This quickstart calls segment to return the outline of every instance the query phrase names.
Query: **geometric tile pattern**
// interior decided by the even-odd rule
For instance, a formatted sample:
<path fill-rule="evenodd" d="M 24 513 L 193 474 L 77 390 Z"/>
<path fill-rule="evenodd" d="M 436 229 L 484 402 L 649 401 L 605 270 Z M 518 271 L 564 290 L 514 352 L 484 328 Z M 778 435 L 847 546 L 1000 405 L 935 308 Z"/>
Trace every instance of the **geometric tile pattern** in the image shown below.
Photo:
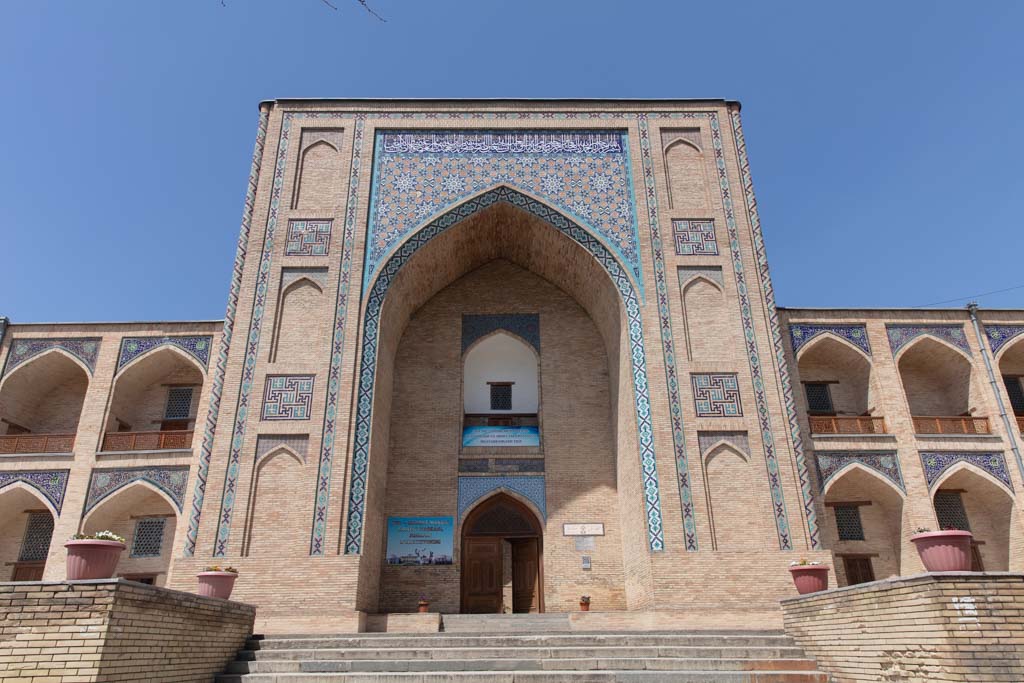
<path fill-rule="evenodd" d="M 90 372 L 94 372 L 101 340 L 97 338 L 49 339 L 32 339 L 18 338 L 13 341 L 5 364 L 4 375 L 30 359 L 51 349 L 60 349 L 72 355 L 86 365 Z"/>
<path fill-rule="evenodd" d="M 310 420 L 312 404 L 315 375 L 270 375 L 266 378 L 261 420 L 265 421 L 280 420 Z"/>
<path fill-rule="evenodd" d="M 168 345 L 178 348 L 199 361 L 204 369 L 208 367 L 212 341 L 212 336 L 165 336 L 161 337 L 128 337 L 122 339 L 116 372 L 135 359 L 151 350 L 161 346 Z"/>
<path fill-rule="evenodd" d="M 692 373 L 691 377 L 696 415 L 700 417 L 729 417 L 742 416 L 742 410 L 737 373 Z"/>
<path fill-rule="evenodd" d="M 83 515 L 93 508 L 100 502 L 119 490 L 137 481 L 143 481 L 152 485 L 169 496 L 181 511 L 183 505 L 189 470 L 189 466 L 153 466 L 144 467 L 109 469 L 93 469 L 91 476 Z"/>
<path fill-rule="evenodd" d="M 935 483 L 949 468 L 958 463 L 963 462 L 970 464 L 988 473 L 1003 483 L 1010 489 L 1014 488 L 1009 475 L 1005 458 L 1002 452 L 919 452 L 929 490 Z"/>
<path fill-rule="evenodd" d="M 238 301 L 241 289 L 242 276 L 248 245 L 257 188 L 266 138 L 269 112 L 261 107 L 258 120 L 258 126 L 246 192 L 228 299 L 222 331 L 220 347 L 210 391 L 210 402 L 204 427 L 203 438 L 198 461 L 189 519 L 183 550 L 184 557 L 193 557 L 195 552 L 217 425 L 229 352 L 231 347 Z"/>
<path fill-rule="evenodd" d="M 15 482 L 21 482 L 36 490 L 53 505 L 54 509 L 60 514 L 69 476 L 69 470 L 47 470 L 43 471 L 0 471 L 0 490 Z"/>
<path fill-rule="evenodd" d="M 675 251 L 676 255 L 718 255 L 718 247 L 715 234 L 714 222 L 710 220 L 690 220 L 674 219 L 672 223 Z"/>
<path fill-rule="evenodd" d="M 831 334 L 849 342 L 864 351 L 867 355 L 871 355 L 870 345 L 866 331 L 866 326 L 862 324 L 851 324 L 847 325 L 794 323 L 789 326 L 789 330 L 794 354 L 802 347 L 815 338 L 824 334 Z"/>
<path fill-rule="evenodd" d="M 997 354 L 1002 347 L 1015 338 L 1024 333 L 1024 326 L 1018 325 L 986 325 L 984 327 L 993 354 Z"/>
<path fill-rule="evenodd" d="M 458 518 L 461 519 L 464 513 L 478 501 L 493 492 L 502 489 L 520 494 L 532 502 L 541 513 L 542 517 L 546 520 L 546 500 L 545 477 L 541 476 L 502 476 L 458 477 Z"/>
<path fill-rule="evenodd" d="M 852 451 L 848 452 L 830 451 L 817 451 L 815 455 L 815 462 L 818 475 L 819 491 L 823 493 L 828 483 L 838 474 L 851 464 L 859 464 L 878 473 L 894 484 L 901 491 L 906 492 L 897 454 L 891 451 L 881 452 Z"/>
<path fill-rule="evenodd" d="M 819 549 L 820 543 L 811 480 L 804 452 L 792 384 L 788 370 L 781 329 L 759 216 L 738 104 L 730 104 L 729 114 L 733 132 L 733 140 L 739 162 L 743 193 L 762 291 L 767 308 L 768 319 L 782 391 L 782 398 L 790 429 L 790 435 L 801 495 L 810 549 Z M 778 465 L 774 450 L 774 439 L 763 398 L 763 380 L 755 376 L 754 385 L 763 437 L 767 434 L 765 449 L 781 549 L 792 549 L 787 516 L 778 479 Z M 725 167 L 720 152 L 720 140 L 716 139 L 715 145 L 723 202 L 729 224 L 731 245 L 736 243 L 735 220 Z M 753 346 L 749 346 L 752 368 L 757 355 L 756 340 Z M 735 258 L 739 251 L 733 246 L 734 266 L 739 270 L 743 264 Z M 712 117 L 715 124 L 714 136 L 721 137 L 717 127 L 717 118 Z M 742 300 L 741 310 L 749 309 L 749 303 Z M 745 319 L 743 328 L 747 331 L 751 328 Z"/>
<path fill-rule="evenodd" d="M 955 347 L 960 349 L 970 357 L 971 353 L 963 326 L 959 325 L 921 325 L 887 324 L 886 329 L 893 355 L 897 355 L 902 348 L 915 339 L 921 336 L 927 335 L 948 343 Z"/>
<path fill-rule="evenodd" d="M 328 256 L 332 225 L 332 220 L 289 220 L 285 251 L 286 256 Z"/>
<path fill-rule="evenodd" d="M 478 315 L 462 314 L 462 348 L 463 354 L 477 340 L 498 330 L 504 330 L 519 337 L 531 345 L 539 354 L 540 350 L 539 315 L 535 314 L 514 314 Z"/>
<path fill-rule="evenodd" d="M 477 212 L 500 202 L 508 203 L 539 218 L 586 249 L 606 271 L 622 297 L 627 318 L 640 449 L 640 461 L 648 528 L 648 545 L 653 552 L 663 550 L 664 543 L 658 482 L 639 303 L 630 278 L 613 254 L 591 233 L 556 210 L 507 186 L 501 186 L 470 199 L 431 221 L 408 240 L 380 267 L 366 295 L 358 392 L 356 404 L 355 440 L 350 477 L 348 520 L 345 539 L 345 554 L 356 554 L 361 551 L 363 532 L 376 365 L 377 339 L 381 310 L 390 284 L 408 259 L 433 238 Z"/>
<path fill-rule="evenodd" d="M 437 130 L 429 131 L 390 131 L 378 133 L 374 162 L 374 189 L 364 282 L 368 282 L 395 246 L 433 215 L 484 190 L 503 184 L 532 194 L 555 207 L 575 222 L 589 226 L 598 238 L 624 262 L 637 283 L 641 281 L 636 223 L 634 216 L 626 136 L 620 131 L 542 131 L 536 130 L 492 131 Z"/>

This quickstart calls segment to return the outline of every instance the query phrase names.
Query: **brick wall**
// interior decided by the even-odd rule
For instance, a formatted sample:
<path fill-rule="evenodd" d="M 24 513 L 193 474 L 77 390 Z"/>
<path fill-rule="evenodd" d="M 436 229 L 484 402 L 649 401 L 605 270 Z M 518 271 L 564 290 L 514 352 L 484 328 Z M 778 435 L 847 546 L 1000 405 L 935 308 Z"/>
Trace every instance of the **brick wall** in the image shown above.
<path fill-rule="evenodd" d="M 14 679 L 53 683 L 87 683 L 91 681 L 207 682 L 227 665 L 252 631 L 255 607 L 119 580 L 102 580 L 68 583 L 0 583 L 0 612 L 6 617 L 0 626 L 0 665 L 5 681 Z"/>
<path fill-rule="evenodd" d="M 910 576 L 782 600 L 785 629 L 824 670 L 832 674 L 838 683 L 853 681 L 1024 681 L 1024 574 L 947 573 Z"/>

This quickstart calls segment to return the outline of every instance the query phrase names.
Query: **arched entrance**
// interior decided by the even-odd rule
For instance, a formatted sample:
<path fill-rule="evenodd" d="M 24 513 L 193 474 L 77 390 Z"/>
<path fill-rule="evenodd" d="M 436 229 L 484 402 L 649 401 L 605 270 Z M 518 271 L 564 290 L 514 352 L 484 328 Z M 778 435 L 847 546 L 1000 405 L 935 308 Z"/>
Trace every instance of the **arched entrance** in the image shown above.
<path fill-rule="evenodd" d="M 543 536 L 541 523 L 529 508 L 507 494 L 499 493 L 485 500 L 468 514 L 462 526 L 461 559 L 461 613 L 500 613 L 508 611 L 516 613 L 543 612 L 542 549 Z"/>

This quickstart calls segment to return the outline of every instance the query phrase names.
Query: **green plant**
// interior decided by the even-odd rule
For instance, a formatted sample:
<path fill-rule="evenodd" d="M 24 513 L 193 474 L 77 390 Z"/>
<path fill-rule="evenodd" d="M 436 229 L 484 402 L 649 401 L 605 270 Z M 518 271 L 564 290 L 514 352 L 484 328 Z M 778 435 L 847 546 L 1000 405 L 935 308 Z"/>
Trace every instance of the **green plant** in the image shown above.
<path fill-rule="evenodd" d="M 913 533 L 915 534 L 930 533 L 932 530 L 928 527 L 922 527 L 924 526 L 915 528 Z"/>
<path fill-rule="evenodd" d="M 230 566 L 222 567 L 218 565 L 213 565 L 205 567 L 204 571 L 211 572 L 227 572 L 237 574 L 239 573 L 237 569 Z"/>
<path fill-rule="evenodd" d="M 818 566 L 823 565 L 821 561 L 812 560 L 810 561 L 805 558 L 802 558 L 798 561 L 794 561 L 790 562 L 790 566 Z"/>
<path fill-rule="evenodd" d="M 590 596 L 586 595 L 582 595 L 580 598 L 580 604 L 585 604 L 589 605 L 591 603 L 591 599 Z"/>
<path fill-rule="evenodd" d="M 89 534 L 76 534 L 71 537 L 71 540 L 91 540 L 112 541 L 121 543 L 125 543 L 125 538 L 118 535 L 108 530 L 104 530 Z"/>

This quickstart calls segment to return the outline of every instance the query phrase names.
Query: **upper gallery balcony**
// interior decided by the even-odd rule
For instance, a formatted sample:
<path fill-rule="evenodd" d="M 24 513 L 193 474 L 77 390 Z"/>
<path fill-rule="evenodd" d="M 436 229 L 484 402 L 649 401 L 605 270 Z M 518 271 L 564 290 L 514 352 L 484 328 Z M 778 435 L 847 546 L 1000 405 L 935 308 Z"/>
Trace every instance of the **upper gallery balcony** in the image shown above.
<path fill-rule="evenodd" d="M 0 385 L 0 455 L 31 454 L 72 454 L 79 421 L 89 383 L 89 376 L 81 362 L 61 349 L 51 349 L 19 365 L 6 375 Z"/>
<path fill-rule="evenodd" d="M 870 409 L 873 393 L 871 362 L 864 353 L 847 343 L 829 335 L 824 335 L 809 343 L 798 356 L 798 368 L 803 384 L 808 407 L 808 422 L 813 435 L 875 435 L 887 433 L 885 420 Z"/>
<path fill-rule="evenodd" d="M 898 368 L 912 418 L 915 434 L 928 436 L 943 435 L 990 435 L 991 431 L 988 417 L 976 415 L 972 405 L 978 401 L 979 388 L 974 386 L 977 378 L 973 377 L 973 364 L 965 353 L 932 337 L 923 336 L 905 348 L 898 358 Z"/>
<path fill-rule="evenodd" d="M 126 367 L 117 377 L 114 384 L 112 401 L 100 450 L 106 452 L 186 450 L 191 448 L 198 404 L 203 382 L 203 372 L 193 359 L 174 348 L 165 346 L 143 356 Z"/>

